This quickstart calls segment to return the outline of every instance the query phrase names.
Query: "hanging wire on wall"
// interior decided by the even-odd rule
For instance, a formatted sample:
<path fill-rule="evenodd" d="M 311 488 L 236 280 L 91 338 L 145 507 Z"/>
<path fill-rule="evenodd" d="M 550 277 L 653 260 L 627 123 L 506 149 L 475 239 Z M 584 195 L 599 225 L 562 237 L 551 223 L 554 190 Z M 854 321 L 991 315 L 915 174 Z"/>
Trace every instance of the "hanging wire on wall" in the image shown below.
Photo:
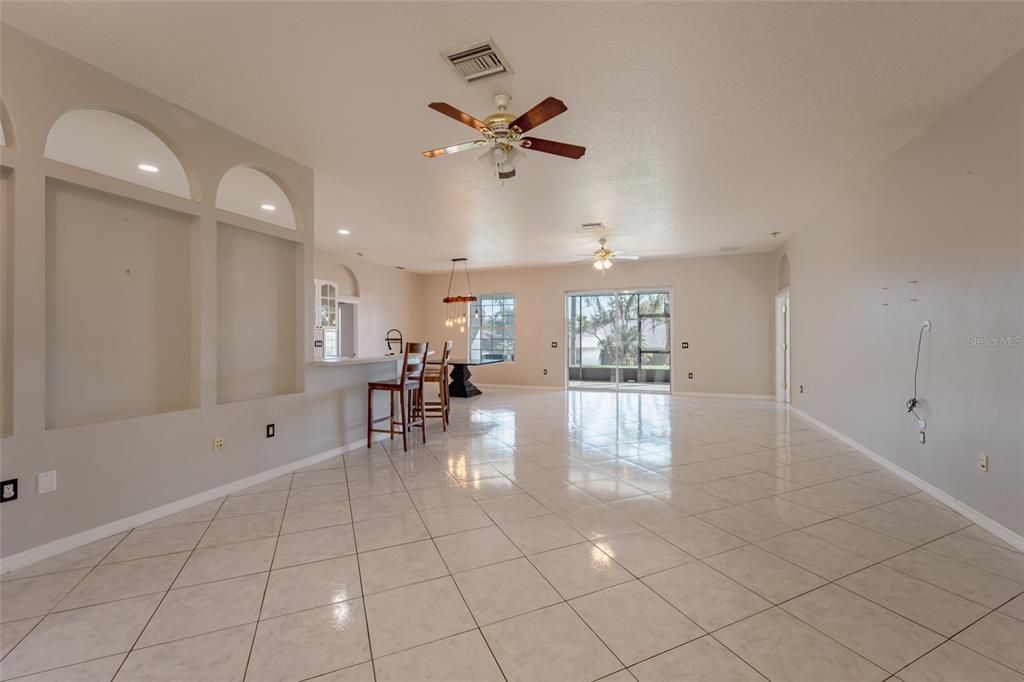
<path fill-rule="evenodd" d="M 446 306 L 446 314 L 445 327 L 459 327 L 459 332 L 465 332 L 465 326 L 468 320 L 465 304 L 477 303 L 478 298 L 473 295 L 468 267 L 468 258 L 453 258 L 447 294 L 443 301 Z M 467 295 L 452 295 L 452 289 L 457 263 L 462 263 L 466 281 Z M 478 306 L 474 312 L 474 316 L 479 316 Z"/>

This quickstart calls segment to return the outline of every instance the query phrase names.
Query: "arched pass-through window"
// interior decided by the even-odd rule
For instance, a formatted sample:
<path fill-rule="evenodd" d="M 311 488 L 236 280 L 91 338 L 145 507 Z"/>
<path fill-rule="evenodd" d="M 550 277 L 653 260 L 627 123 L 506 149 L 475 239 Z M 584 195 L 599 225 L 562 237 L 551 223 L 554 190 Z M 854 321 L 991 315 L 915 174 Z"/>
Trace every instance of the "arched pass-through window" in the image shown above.
<path fill-rule="evenodd" d="M 236 166 L 225 173 L 218 188 L 216 199 L 216 208 L 228 211 L 290 229 L 296 229 L 296 222 L 292 205 L 282 187 L 271 177 L 259 170 L 244 166 Z"/>
<path fill-rule="evenodd" d="M 329 271 L 329 278 L 338 283 L 338 294 L 342 296 L 355 297 L 359 297 L 359 285 L 358 280 L 354 272 L 347 266 L 339 263 L 332 266 Z"/>
<path fill-rule="evenodd" d="M 188 199 L 192 198 L 189 181 L 183 166 L 174 152 L 158 135 L 144 125 L 123 115 L 100 109 L 81 109 L 66 112 L 54 123 L 49 132 L 44 153 L 47 158 L 115 178 Z"/>

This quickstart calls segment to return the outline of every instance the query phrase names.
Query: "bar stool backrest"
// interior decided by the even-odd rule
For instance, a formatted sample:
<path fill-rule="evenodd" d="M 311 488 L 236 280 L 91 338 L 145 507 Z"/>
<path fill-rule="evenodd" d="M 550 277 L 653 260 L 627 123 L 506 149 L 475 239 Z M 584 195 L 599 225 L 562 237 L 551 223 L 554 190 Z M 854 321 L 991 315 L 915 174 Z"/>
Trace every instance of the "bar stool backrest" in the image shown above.
<path fill-rule="evenodd" d="M 441 360 L 441 366 L 442 376 L 447 376 L 447 371 L 450 365 L 450 362 L 453 349 L 453 340 L 446 340 L 444 344 L 444 348 Z"/>
<path fill-rule="evenodd" d="M 400 383 L 404 385 L 405 383 L 414 381 L 418 382 L 422 385 L 423 376 L 426 365 L 429 344 L 426 342 L 407 342 L 403 362 Z"/>

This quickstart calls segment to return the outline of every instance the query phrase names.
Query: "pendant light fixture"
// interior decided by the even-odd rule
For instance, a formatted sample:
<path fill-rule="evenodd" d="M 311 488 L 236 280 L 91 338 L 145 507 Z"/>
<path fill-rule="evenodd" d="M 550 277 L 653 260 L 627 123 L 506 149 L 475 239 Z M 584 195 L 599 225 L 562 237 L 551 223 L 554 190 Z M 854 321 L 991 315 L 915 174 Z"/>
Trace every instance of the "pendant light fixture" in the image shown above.
<path fill-rule="evenodd" d="M 468 269 L 468 258 L 453 258 L 447 295 L 443 300 L 446 306 L 446 314 L 445 327 L 459 327 L 459 332 L 465 332 L 465 326 L 468 320 L 466 310 L 462 305 L 477 302 L 478 298 L 472 294 L 471 284 Z M 452 295 L 452 289 L 457 263 L 462 263 L 466 281 L 467 295 Z M 479 316 L 479 310 L 475 310 L 474 316 Z"/>

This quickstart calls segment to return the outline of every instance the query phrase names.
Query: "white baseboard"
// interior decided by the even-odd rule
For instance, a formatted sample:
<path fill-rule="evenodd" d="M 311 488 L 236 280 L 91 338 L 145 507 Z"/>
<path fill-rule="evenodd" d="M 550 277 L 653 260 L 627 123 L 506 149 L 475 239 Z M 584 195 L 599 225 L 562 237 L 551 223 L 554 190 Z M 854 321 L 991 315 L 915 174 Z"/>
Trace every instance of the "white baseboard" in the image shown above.
<path fill-rule="evenodd" d="M 1024 551 L 1024 538 L 1013 531 L 970 506 L 892 462 L 876 452 L 843 434 L 798 408 L 790 406 L 790 410 L 809 422 L 873 460 L 897 476 L 922 490 L 982 528 L 1021 551 Z"/>
<path fill-rule="evenodd" d="M 762 400 L 774 400 L 774 396 L 769 394 L 746 394 L 703 392 L 688 392 L 672 391 L 671 395 L 683 397 L 694 397 Z M 574 390 L 602 390 L 595 388 L 561 387 L 551 386 L 484 383 L 475 384 L 482 389 L 504 389 L 527 390 L 559 391 Z M 656 395 L 660 393 L 653 391 L 649 394 Z M 637 393 L 643 393 L 643 391 L 630 391 Z M 611 386 L 608 390 L 615 390 Z"/>
<path fill-rule="evenodd" d="M 0 574 L 10 572 L 39 561 L 131 529 L 198 505 L 239 491 L 307 466 L 321 462 L 348 451 L 365 446 L 365 441 L 359 440 L 318 454 L 215 487 L 185 498 L 69 536 L 64 537 L 0 559 Z"/>
<path fill-rule="evenodd" d="M 477 383 L 476 385 L 482 389 L 512 389 L 533 390 L 556 391 L 560 391 L 565 390 L 564 387 L 560 387 L 536 385 L 495 384 L 489 383 Z"/>
<path fill-rule="evenodd" d="M 774 400 L 774 396 L 769 394 L 748 394 L 726 393 L 704 392 L 673 391 L 671 395 L 685 397 L 723 398 L 734 399 L 763 400 Z"/>

